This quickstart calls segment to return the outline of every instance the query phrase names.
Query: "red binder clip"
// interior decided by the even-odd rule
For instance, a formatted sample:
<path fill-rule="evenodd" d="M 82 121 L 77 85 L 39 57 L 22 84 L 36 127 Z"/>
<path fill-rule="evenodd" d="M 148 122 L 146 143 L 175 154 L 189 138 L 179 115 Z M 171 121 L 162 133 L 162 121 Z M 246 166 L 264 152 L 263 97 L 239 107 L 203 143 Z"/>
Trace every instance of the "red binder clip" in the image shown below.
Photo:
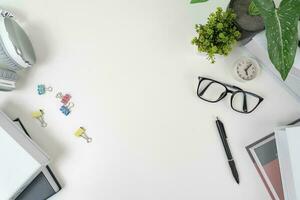
<path fill-rule="evenodd" d="M 72 95 L 68 94 L 63 95 L 60 91 L 58 94 L 57 92 L 56 98 L 62 99 L 61 100 L 61 102 L 65 105 L 70 101 L 71 97 L 71 96 Z"/>

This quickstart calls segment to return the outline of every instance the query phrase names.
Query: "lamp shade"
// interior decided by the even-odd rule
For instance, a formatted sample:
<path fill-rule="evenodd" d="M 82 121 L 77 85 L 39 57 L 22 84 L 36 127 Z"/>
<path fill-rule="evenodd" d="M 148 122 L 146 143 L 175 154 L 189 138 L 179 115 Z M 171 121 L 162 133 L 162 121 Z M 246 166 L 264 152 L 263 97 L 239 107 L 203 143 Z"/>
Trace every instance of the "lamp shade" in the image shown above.
<path fill-rule="evenodd" d="M 29 38 L 25 32 L 17 22 L 11 17 L 4 16 L 0 15 L 0 67 L 5 68 L 16 71 L 19 70 L 30 67 L 35 64 L 36 58 L 32 44 Z"/>

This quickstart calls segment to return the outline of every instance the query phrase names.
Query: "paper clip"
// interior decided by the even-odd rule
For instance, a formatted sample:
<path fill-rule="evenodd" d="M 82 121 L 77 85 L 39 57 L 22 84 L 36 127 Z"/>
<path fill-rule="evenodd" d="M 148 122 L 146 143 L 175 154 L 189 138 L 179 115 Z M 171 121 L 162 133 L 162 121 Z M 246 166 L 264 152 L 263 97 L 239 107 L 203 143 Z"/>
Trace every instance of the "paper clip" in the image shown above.
<path fill-rule="evenodd" d="M 64 95 L 60 92 L 56 94 L 56 98 L 62 99 L 61 100 L 61 102 L 65 105 L 70 101 L 71 97 L 71 95 L 70 94 L 66 94 Z"/>
<path fill-rule="evenodd" d="M 47 127 L 47 124 L 44 120 L 44 114 L 43 110 L 39 109 L 41 110 L 35 111 L 37 112 L 32 112 L 32 117 L 40 121 L 42 127 Z"/>
<path fill-rule="evenodd" d="M 51 87 L 47 87 L 43 84 L 39 84 L 37 87 L 38 94 L 41 95 L 45 94 L 47 92 L 45 91 L 52 92 L 53 90 L 53 88 Z"/>
<path fill-rule="evenodd" d="M 60 109 L 61 112 L 66 116 L 68 116 L 71 112 L 71 108 L 75 107 L 74 106 L 74 103 L 72 102 L 70 102 L 66 105 L 62 105 Z"/>
<path fill-rule="evenodd" d="M 92 142 L 92 138 L 90 136 L 89 138 L 87 134 L 86 133 L 86 129 L 82 127 L 81 127 L 73 134 L 77 137 L 81 137 L 84 138 L 87 142 L 88 143 Z"/>

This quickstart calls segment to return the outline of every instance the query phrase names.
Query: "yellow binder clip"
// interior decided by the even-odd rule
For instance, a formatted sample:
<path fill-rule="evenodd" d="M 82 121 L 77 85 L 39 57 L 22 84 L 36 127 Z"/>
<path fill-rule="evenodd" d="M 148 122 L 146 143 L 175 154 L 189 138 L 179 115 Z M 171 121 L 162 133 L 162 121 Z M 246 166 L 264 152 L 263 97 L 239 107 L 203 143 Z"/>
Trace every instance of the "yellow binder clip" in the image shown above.
<path fill-rule="evenodd" d="M 43 110 L 39 109 L 41 110 L 35 111 L 37 112 L 32 112 L 32 117 L 36 119 L 40 122 L 42 127 L 47 127 L 47 124 L 44 120 L 44 114 Z"/>
<path fill-rule="evenodd" d="M 81 127 L 73 134 L 77 137 L 81 137 L 84 138 L 87 142 L 88 143 L 92 142 L 92 138 L 88 137 L 86 133 L 86 129 L 82 127 Z"/>

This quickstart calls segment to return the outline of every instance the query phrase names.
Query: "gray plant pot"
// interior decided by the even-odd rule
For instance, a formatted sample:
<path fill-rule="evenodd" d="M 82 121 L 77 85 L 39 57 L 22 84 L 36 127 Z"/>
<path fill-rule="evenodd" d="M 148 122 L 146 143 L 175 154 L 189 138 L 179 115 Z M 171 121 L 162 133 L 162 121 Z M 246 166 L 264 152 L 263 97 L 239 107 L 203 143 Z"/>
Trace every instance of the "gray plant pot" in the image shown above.
<path fill-rule="evenodd" d="M 248 10 L 250 4 L 252 0 L 231 0 L 228 6 L 228 8 L 232 9 L 235 13 L 237 16 L 235 23 L 241 33 L 241 36 L 239 40 L 241 40 L 245 42 L 249 41 L 255 34 L 263 30 L 264 30 L 264 25 L 263 18 L 260 16 L 253 16 L 249 15 Z"/>

